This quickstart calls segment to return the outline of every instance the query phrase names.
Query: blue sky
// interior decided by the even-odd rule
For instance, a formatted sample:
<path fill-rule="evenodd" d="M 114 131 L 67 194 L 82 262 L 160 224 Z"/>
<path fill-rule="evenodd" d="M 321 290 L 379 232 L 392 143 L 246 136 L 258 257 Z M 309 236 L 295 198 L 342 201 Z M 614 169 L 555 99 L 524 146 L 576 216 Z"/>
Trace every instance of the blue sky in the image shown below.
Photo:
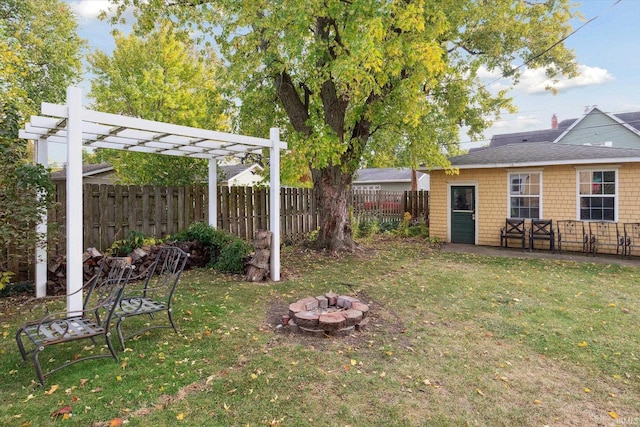
<path fill-rule="evenodd" d="M 559 120 L 581 117 L 586 107 L 597 105 L 603 112 L 614 113 L 640 111 L 640 57 L 637 46 L 640 39 L 640 0 L 583 0 L 575 5 L 589 23 L 567 39 L 566 45 L 575 51 L 581 74 L 577 79 L 559 81 L 557 87 L 559 92 L 555 95 L 544 90 L 547 83 L 541 71 L 527 70 L 518 87 L 510 93 L 519 111 L 514 114 L 506 114 L 490 128 L 485 131 L 485 140 L 475 143 L 470 143 L 466 136 L 462 136 L 463 148 L 487 144 L 493 134 L 498 134 L 550 128 L 552 114 L 556 114 Z M 108 0 L 64 0 L 71 5 L 79 19 L 79 35 L 88 41 L 90 50 L 98 49 L 109 52 L 114 48 L 113 39 L 110 33 L 112 27 L 96 18 L 99 11 L 109 6 Z M 507 82 L 487 73 L 486 78 L 492 88 L 498 89 Z M 573 25 L 577 29 L 585 21 L 575 21 Z M 83 83 L 83 91 L 88 91 L 88 84 Z"/>

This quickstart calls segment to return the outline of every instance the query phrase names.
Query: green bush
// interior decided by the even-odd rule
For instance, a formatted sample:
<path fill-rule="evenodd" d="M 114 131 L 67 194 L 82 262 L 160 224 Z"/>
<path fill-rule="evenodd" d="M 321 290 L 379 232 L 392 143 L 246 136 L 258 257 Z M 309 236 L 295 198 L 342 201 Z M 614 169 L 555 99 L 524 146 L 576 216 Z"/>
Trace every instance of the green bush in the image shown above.
<path fill-rule="evenodd" d="M 352 233 L 355 238 L 368 238 L 373 236 L 379 232 L 380 228 L 377 219 L 361 216 L 352 217 L 351 221 Z"/>
<path fill-rule="evenodd" d="M 115 241 L 107 251 L 108 254 L 115 256 L 128 256 L 132 251 L 145 245 L 154 245 L 161 242 L 156 239 L 147 237 L 142 233 L 131 229 L 127 235 L 126 239 Z"/>
<path fill-rule="evenodd" d="M 245 241 L 240 239 L 234 239 L 220 249 L 220 253 L 217 259 L 212 259 L 208 265 L 209 266 L 219 271 L 239 274 L 243 274 L 245 271 L 245 265 L 253 249 L 252 245 Z"/>
<path fill-rule="evenodd" d="M 209 225 L 203 222 L 198 222 L 192 224 L 173 237 L 177 241 L 196 241 L 209 250 L 210 259 L 207 265 L 210 267 L 223 272 L 236 273 L 244 273 L 245 264 L 254 248 L 251 244 L 224 231 L 216 229 Z"/>
<path fill-rule="evenodd" d="M 399 227 L 401 221 L 395 220 L 381 223 L 379 226 L 380 232 L 386 234 L 392 233 L 397 231 Z"/>

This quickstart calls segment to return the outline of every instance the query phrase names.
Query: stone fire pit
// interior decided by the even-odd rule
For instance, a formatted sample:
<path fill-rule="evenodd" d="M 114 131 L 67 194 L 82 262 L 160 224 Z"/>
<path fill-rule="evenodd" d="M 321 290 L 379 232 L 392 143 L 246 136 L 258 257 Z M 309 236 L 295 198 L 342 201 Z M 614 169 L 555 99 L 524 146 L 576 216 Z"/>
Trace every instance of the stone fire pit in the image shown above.
<path fill-rule="evenodd" d="M 288 326 L 291 331 L 319 337 L 327 335 L 340 336 L 345 336 L 356 330 L 360 330 L 368 324 L 369 320 L 367 316 L 369 311 L 368 305 L 361 302 L 358 298 L 329 292 L 324 295 L 316 297 L 307 297 L 289 305 L 289 314 L 283 317 L 283 323 Z"/>

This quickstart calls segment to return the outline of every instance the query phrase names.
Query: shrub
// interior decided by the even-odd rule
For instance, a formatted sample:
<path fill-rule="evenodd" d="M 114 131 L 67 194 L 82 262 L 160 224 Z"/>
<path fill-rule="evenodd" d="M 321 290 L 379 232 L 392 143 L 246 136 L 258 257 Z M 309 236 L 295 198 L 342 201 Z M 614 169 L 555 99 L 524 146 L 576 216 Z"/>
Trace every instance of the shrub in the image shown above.
<path fill-rule="evenodd" d="M 126 256 L 136 249 L 146 245 L 152 245 L 160 243 L 157 239 L 145 237 L 143 233 L 134 230 L 130 230 L 126 239 L 115 241 L 107 251 L 108 254 L 115 256 Z"/>
<path fill-rule="evenodd" d="M 363 216 L 351 217 L 351 224 L 353 236 L 356 238 L 368 238 L 373 236 L 380 231 L 379 225 L 377 220 L 375 219 Z"/>
<path fill-rule="evenodd" d="M 245 265 L 253 249 L 252 245 L 245 241 L 238 238 L 237 237 L 221 248 L 220 253 L 217 259 L 212 259 L 208 265 L 209 266 L 219 271 L 240 274 L 245 273 Z"/>
<path fill-rule="evenodd" d="M 397 231 L 399 227 L 401 221 L 395 220 L 391 221 L 384 222 L 379 225 L 380 231 L 382 233 L 389 234 Z"/>
<path fill-rule="evenodd" d="M 209 225 L 203 222 L 198 222 L 192 224 L 173 237 L 179 241 L 194 241 L 198 242 L 209 251 L 210 259 L 207 266 L 223 272 L 236 273 L 244 273 L 245 264 L 253 248 L 251 244 L 224 231 L 216 229 Z"/>

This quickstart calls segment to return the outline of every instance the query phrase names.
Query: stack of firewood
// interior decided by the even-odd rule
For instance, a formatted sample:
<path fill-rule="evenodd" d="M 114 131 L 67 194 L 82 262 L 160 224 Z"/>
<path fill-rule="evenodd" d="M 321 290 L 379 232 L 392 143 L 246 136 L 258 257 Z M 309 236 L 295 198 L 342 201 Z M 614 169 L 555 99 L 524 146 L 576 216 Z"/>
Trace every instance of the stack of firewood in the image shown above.
<path fill-rule="evenodd" d="M 48 267 L 47 294 L 52 295 L 63 294 L 66 290 L 66 270 L 67 266 L 66 257 L 62 255 L 58 255 L 49 258 Z M 145 246 L 135 249 L 127 255 L 131 260 L 132 264 L 136 267 L 133 274 L 132 279 L 143 278 L 153 263 L 158 252 L 162 245 Z M 197 242 L 173 242 L 164 245 L 177 246 L 186 252 L 191 254 L 184 269 L 205 266 L 209 261 L 209 252 Z M 91 279 L 99 270 L 101 261 L 106 255 L 95 248 L 88 248 L 83 254 L 83 278 L 85 282 Z"/>

